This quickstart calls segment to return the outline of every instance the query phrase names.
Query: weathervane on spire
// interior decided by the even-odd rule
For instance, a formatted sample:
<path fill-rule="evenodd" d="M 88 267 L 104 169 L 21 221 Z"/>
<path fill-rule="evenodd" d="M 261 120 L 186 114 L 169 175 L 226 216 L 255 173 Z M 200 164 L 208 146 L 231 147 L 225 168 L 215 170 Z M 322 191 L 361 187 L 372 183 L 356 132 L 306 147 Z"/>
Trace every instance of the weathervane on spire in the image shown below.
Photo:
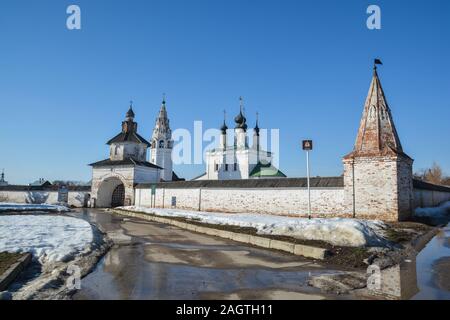
<path fill-rule="evenodd" d="M 374 60 L 374 70 L 377 70 L 377 65 L 383 65 L 383 64 L 380 59 L 376 58 Z"/>
<path fill-rule="evenodd" d="M 167 94 L 163 93 L 163 99 L 162 103 L 165 104 L 166 102 L 166 95 Z"/>

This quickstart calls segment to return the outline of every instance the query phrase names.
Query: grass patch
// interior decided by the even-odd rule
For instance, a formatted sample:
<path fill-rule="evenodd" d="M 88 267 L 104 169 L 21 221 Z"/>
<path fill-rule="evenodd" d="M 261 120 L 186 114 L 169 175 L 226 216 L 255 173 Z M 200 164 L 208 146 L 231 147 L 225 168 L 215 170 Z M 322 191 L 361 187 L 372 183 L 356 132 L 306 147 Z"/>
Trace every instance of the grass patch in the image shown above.
<path fill-rule="evenodd" d="M 12 265 L 17 262 L 19 258 L 21 258 L 24 254 L 17 253 L 1 252 L 0 253 L 0 274 L 2 274 Z"/>

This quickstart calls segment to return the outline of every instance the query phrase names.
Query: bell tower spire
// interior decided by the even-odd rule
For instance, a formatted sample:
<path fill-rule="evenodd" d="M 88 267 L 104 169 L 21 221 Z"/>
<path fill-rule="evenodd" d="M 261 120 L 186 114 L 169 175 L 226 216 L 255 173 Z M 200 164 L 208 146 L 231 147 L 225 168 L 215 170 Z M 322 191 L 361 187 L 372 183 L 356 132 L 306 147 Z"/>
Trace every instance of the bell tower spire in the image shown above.
<path fill-rule="evenodd" d="M 394 124 L 393 118 L 384 93 L 377 71 L 377 64 L 381 63 L 377 58 L 374 65 L 372 80 L 364 106 L 363 113 L 358 132 L 353 152 L 348 156 L 368 156 L 396 154 L 403 154 L 402 146 Z"/>
<path fill-rule="evenodd" d="M 161 172 L 161 180 L 168 181 L 172 181 L 173 173 L 172 154 L 173 142 L 172 138 L 172 134 L 169 123 L 166 106 L 166 96 L 164 93 L 158 116 L 156 120 L 155 126 L 153 130 L 151 142 L 151 162 L 163 168 Z"/>

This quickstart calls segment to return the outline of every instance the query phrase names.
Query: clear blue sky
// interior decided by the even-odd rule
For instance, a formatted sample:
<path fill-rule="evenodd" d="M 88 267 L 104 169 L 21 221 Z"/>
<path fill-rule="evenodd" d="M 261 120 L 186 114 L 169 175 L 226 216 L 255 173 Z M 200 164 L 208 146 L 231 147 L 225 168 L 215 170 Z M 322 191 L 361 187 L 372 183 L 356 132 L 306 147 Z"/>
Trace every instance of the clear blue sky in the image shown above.
<path fill-rule="evenodd" d="M 299 140 L 308 136 L 316 141 L 312 157 L 312 174 L 326 176 L 341 175 L 341 157 L 352 149 L 372 73 L 372 59 L 379 56 L 384 63 L 379 72 L 404 149 L 415 161 L 415 170 L 429 166 L 435 161 L 450 175 L 450 1 L 370 1 L 357 0 L 335 1 L 167 0 L 126 1 L 80 0 L 45 0 L 37 1 L 1 0 L 0 5 L 0 95 L 1 115 L 0 138 L 0 168 L 5 168 L 10 183 L 28 183 L 40 177 L 50 179 L 90 180 L 91 171 L 87 164 L 108 157 L 108 149 L 105 142 L 118 132 L 130 99 L 134 101 L 139 130 L 144 137 L 150 137 L 163 92 L 167 93 L 168 110 L 172 128 L 192 129 L 194 120 L 204 120 L 204 127 L 219 127 L 224 108 L 233 116 L 238 112 L 238 96 L 244 96 L 250 126 L 254 124 L 254 113 L 259 110 L 261 125 L 266 128 L 279 128 L 281 137 L 281 169 L 289 176 L 304 176 L 305 158 L 299 147 Z M 82 12 L 82 31 L 66 30 L 66 7 L 71 4 L 80 5 Z M 378 4 L 382 11 L 382 29 L 373 31 L 366 29 L 366 9 L 369 4 Z M 179 166 L 174 169 L 182 176 L 189 178 L 204 171 L 202 166 Z"/>

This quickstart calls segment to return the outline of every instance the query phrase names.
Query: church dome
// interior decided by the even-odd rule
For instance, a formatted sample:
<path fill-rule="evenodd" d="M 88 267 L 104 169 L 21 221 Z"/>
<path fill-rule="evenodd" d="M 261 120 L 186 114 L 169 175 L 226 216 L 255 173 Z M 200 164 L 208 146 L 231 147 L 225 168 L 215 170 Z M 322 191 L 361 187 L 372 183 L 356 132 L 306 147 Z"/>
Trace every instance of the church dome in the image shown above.
<path fill-rule="evenodd" d="M 225 122 L 224 120 L 224 122 L 220 129 L 221 130 L 223 134 L 225 134 L 228 128 Z"/>
<path fill-rule="evenodd" d="M 134 118 L 135 116 L 135 114 L 132 108 L 132 106 L 130 106 L 130 107 L 126 114 L 126 118 Z"/>
<path fill-rule="evenodd" d="M 244 115 L 242 113 L 242 109 L 239 114 L 236 116 L 234 120 L 235 120 L 236 126 L 235 128 L 240 128 L 246 130 L 247 128 L 246 119 Z"/>
<path fill-rule="evenodd" d="M 246 119 L 244 115 L 243 114 L 243 100 L 241 96 L 240 99 L 240 111 L 238 115 L 234 118 L 236 124 L 235 128 L 238 129 L 238 128 L 246 130 L 247 128 Z"/>

